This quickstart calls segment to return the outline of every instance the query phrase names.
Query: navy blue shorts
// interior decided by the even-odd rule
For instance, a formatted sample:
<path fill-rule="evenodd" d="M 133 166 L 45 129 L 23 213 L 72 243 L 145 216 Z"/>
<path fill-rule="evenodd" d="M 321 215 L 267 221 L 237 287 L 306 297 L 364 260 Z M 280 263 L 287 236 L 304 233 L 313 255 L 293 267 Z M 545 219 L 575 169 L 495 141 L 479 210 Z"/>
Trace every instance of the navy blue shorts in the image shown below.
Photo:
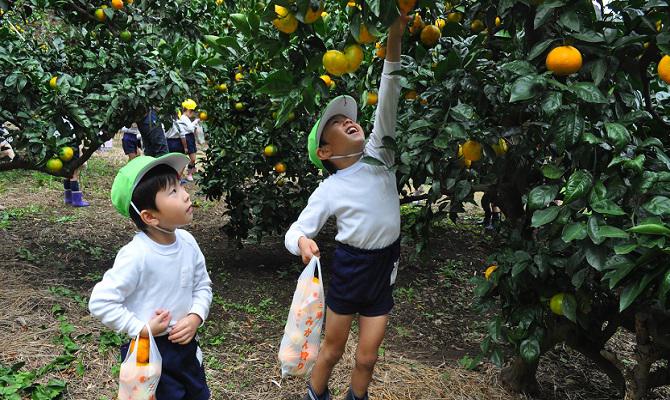
<path fill-rule="evenodd" d="M 345 315 L 358 314 L 368 317 L 374 317 L 388 314 L 394 306 L 394 302 L 392 293 L 397 271 L 400 253 L 400 238 L 395 243 L 383 249 L 365 250 L 339 243 L 335 251 L 328 288 L 326 295 L 326 304 L 335 313 Z"/>
<path fill-rule="evenodd" d="M 184 152 L 184 148 L 182 143 L 181 138 L 173 138 L 167 139 L 168 146 L 169 152 L 174 152 L 186 154 L 193 154 L 197 152 L 195 135 L 191 133 L 184 136 L 187 144 L 188 152 Z"/>
<path fill-rule="evenodd" d="M 154 337 L 162 358 L 162 371 L 156 392 L 156 400 L 206 400 L 210 398 L 210 391 L 206 382 L 204 367 L 199 362 L 196 355 L 198 345 L 195 339 L 186 345 L 175 344 L 168 340 L 168 335 Z M 122 360 L 125 359 L 130 342 L 121 346 L 121 352 Z"/>
<path fill-rule="evenodd" d="M 137 152 L 138 148 L 141 148 L 141 141 L 137 138 L 136 134 L 128 133 L 124 133 L 122 140 L 122 146 L 123 150 L 126 155 Z"/>

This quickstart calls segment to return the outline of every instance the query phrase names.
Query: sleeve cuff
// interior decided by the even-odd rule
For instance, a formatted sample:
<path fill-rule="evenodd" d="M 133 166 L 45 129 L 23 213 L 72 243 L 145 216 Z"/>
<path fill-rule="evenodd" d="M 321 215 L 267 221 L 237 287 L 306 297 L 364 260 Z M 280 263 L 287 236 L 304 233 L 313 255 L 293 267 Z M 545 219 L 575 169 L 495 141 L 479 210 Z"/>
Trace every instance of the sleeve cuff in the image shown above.
<path fill-rule="evenodd" d="M 382 73 L 385 74 L 390 74 L 401 69 L 403 63 L 399 62 L 393 62 L 385 61 Z"/>
<path fill-rule="evenodd" d="M 289 252 L 291 252 L 293 255 L 300 256 L 300 249 L 298 243 L 301 236 L 307 236 L 300 232 L 290 232 L 286 234 L 285 242 L 285 246 Z"/>
<path fill-rule="evenodd" d="M 201 318 L 202 322 L 199 327 L 203 326 L 206 319 L 208 313 L 208 309 L 207 308 L 203 306 L 198 304 L 194 304 L 189 312 L 189 314 L 193 314 L 197 315 Z"/>
<path fill-rule="evenodd" d="M 145 326 L 146 324 L 137 318 L 133 318 L 133 321 L 132 321 L 127 333 L 131 338 L 133 338 L 137 337 Z M 156 333 L 152 331 L 152 335 L 156 336 Z"/>

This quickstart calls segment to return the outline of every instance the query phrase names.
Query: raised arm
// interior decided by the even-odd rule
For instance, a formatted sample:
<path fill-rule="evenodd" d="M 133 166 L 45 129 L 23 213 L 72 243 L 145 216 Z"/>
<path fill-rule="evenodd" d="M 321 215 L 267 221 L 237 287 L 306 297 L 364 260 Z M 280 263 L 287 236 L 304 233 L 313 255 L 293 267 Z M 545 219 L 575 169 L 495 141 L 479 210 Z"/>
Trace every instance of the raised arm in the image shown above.
<path fill-rule="evenodd" d="M 387 51 L 381 78 L 378 96 L 379 100 L 375 115 L 373 129 L 367 144 L 366 149 L 367 154 L 382 161 L 388 166 L 393 165 L 395 156 L 394 152 L 390 149 L 384 147 L 382 138 L 385 136 L 395 137 L 396 133 L 396 126 L 398 103 L 400 95 L 400 77 L 391 74 L 401 68 L 400 58 L 401 52 L 401 41 L 403 33 L 407 23 L 407 16 L 402 14 L 389 29 L 387 44 Z"/>

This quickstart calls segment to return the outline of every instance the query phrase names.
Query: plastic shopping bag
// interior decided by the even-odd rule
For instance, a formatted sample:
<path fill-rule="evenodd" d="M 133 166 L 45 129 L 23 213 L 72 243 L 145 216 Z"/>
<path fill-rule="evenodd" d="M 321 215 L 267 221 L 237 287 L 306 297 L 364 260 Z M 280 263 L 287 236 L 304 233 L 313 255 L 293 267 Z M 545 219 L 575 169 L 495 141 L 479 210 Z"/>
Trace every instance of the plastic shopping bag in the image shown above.
<path fill-rule="evenodd" d="M 288 375 L 303 376 L 309 373 L 315 364 L 319 350 L 324 313 L 324 292 L 319 258 L 313 257 L 300 275 L 292 302 L 280 347 L 278 357 L 281 364 L 282 378 Z"/>
<path fill-rule="evenodd" d="M 146 325 L 149 334 L 149 338 L 141 338 L 139 334 L 136 338 L 132 341 L 125 359 L 121 365 L 120 371 L 118 400 L 155 400 L 155 392 L 161 375 L 162 367 L 162 359 L 157 347 L 149 326 Z M 141 360 L 146 357 L 146 351 L 143 344 L 148 339 L 148 359 Z M 140 358 L 138 361 L 138 353 Z"/>

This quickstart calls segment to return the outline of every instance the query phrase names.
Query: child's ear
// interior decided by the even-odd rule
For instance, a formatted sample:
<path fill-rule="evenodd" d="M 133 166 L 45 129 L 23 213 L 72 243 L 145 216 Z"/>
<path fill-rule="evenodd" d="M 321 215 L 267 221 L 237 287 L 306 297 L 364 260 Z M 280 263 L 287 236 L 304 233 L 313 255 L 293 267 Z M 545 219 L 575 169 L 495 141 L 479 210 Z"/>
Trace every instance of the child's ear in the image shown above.
<path fill-rule="evenodd" d="M 325 145 L 320 147 L 317 149 L 317 155 L 320 160 L 329 160 L 332 155 L 332 151 L 329 145 Z"/>
<path fill-rule="evenodd" d="M 159 225 L 160 222 L 156 215 L 153 211 L 144 209 L 140 212 L 140 216 L 142 220 L 146 225 L 155 226 Z"/>

